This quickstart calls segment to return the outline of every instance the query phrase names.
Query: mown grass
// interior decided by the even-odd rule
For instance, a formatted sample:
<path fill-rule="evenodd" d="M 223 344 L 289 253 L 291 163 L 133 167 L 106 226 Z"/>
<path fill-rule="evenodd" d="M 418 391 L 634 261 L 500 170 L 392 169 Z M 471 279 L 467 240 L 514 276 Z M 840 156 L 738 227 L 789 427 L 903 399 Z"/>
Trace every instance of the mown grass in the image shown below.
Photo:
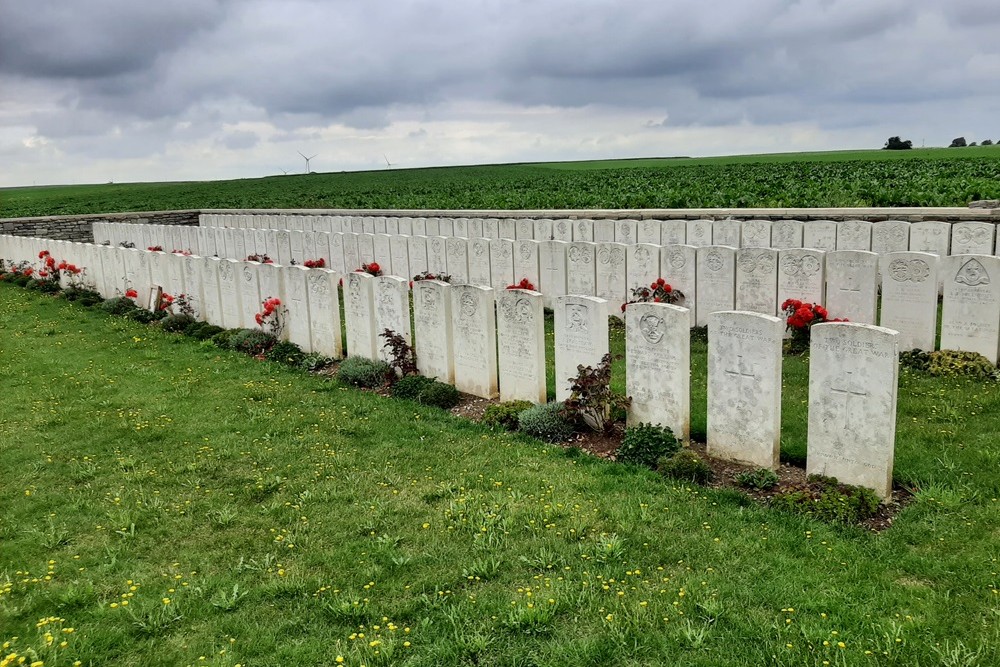
<path fill-rule="evenodd" d="M 881 535 L 820 524 L 755 506 L 737 494 L 663 481 L 654 474 L 488 430 L 433 409 L 350 390 L 326 380 L 0 284 L 0 470 L 0 641 L 10 641 L 3 654 L 32 646 L 46 665 L 324 665 L 437 665 L 988 665 L 1000 662 L 998 571 L 997 392 L 995 385 L 901 375 L 897 478 L 917 487 L 916 498 Z M 785 418 L 804 419 L 802 377 L 794 360 L 786 365 Z"/>
<path fill-rule="evenodd" d="M 909 151 L 855 151 L 699 158 L 616 160 L 568 163 L 497 165 L 318 174 L 209 182 L 144 183 L 56 186 L 0 189 L 0 216 L 9 217 L 203 208 L 521 209 L 595 208 L 602 209 L 654 208 L 912 206 L 964 206 L 974 199 L 1000 198 L 1000 146 L 955 149 L 920 149 Z"/>

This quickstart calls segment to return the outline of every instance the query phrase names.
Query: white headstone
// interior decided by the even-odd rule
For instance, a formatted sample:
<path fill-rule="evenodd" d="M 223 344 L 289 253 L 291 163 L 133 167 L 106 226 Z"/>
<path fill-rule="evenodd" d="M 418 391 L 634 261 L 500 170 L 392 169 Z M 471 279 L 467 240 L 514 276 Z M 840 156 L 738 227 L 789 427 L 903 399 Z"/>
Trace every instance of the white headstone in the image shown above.
<path fill-rule="evenodd" d="M 412 278 L 409 269 L 408 239 L 404 236 L 396 235 L 390 237 L 390 250 L 389 273 L 393 275 Z"/>
<path fill-rule="evenodd" d="M 714 312 L 709 319 L 707 445 L 709 454 L 714 457 L 774 469 L 779 465 L 781 421 L 782 349 L 784 321 L 772 315 L 735 311 Z"/>
<path fill-rule="evenodd" d="M 871 251 L 881 255 L 886 253 L 907 251 L 909 247 L 910 222 L 895 220 L 887 220 L 873 223 L 871 235 Z"/>
<path fill-rule="evenodd" d="M 654 219 L 643 219 L 638 222 L 637 243 L 643 243 L 657 245 L 661 245 L 661 221 Z"/>
<path fill-rule="evenodd" d="M 588 242 L 572 242 L 567 247 L 567 269 L 566 273 L 568 294 L 592 296 L 596 295 L 596 245 Z"/>
<path fill-rule="evenodd" d="M 482 221 L 483 227 L 482 235 L 484 238 L 495 239 L 499 239 L 499 220 L 495 218 L 487 218 Z"/>
<path fill-rule="evenodd" d="M 712 312 L 733 310 L 735 303 L 735 249 L 727 246 L 702 246 L 697 249 L 696 275 L 697 289 L 696 307 L 697 311 L 696 326 L 707 326 L 709 316 Z"/>
<path fill-rule="evenodd" d="M 520 218 L 515 220 L 515 238 L 517 241 L 528 240 L 534 240 L 535 232 L 533 219 Z"/>
<path fill-rule="evenodd" d="M 542 294 L 531 290 L 510 289 L 500 291 L 497 296 L 497 337 L 499 356 L 498 368 L 501 400 L 525 400 L 540 404 L 546 401 L 545 343 Z"/>
<path fill-rule="evenodd" d="M 742 247 L 767 248 L 771 247 L 772 225 L 771 221 L 755 219 L 743 221 L 742 230 Z"/>
<path fill-rule="evenodd" d="M 679 219 L 661 220 L 661 245 L 686 245 L 686 240 L 687 224 L 685 220 Z"/>
<path fill-rule="evenodd" d="M 512 241 L 516 239 L 515 226 L 515 220 L 510 218 L 503 218 L 498 221 L 498 230 L 499 238 Z"/>
<path fill-rule="evenodd" d="M 555 299 L 566 294 L 568 289 L 567 268 L 567 242 L 555 240 L 547 240 L 539 243 L 540 282 L 539 289 L 543 294 L 543 302 L 546 307 L 553 307 Z"/>
<path fill-rule="evenodd" d="M 713 221 L 706 219 L 686 220 L 686 244 L 698 247 L 704 247 L 712 245 Z"/>
<path fill-rule="evenodd" d="M 514 265 L 514 256 L 513 240 L 501 239 L 490 239 L 490 258 L 491 284 L 495 290 L 502 290 L 515 282 Z"/>
<path fill-rule="evenodd" d="M 198 269 L 200 273 L 202 289 L 202 313 L 204 321 L 216 326 L 225 326 L 223 310 L 220 295 L 219 283 L 220 265 L 223 260 L 213 257 L 202 257 L 198 262 Z"/>
<path fill-rule="evenodd" d="M 394 276 L 380 276 L 375 278 L 373 291 L 375 309 L 374 318 L 378 352 L 379 356 L 383 361 L 390 362 L 393 358 L 390 349 L 385 346 L 386 340 L 383 334 L 387 329 L 403 337 L 408 344 L 412 344 L 408 279 Z"/>
<path fill-rule="evenodd" d="M 910 224 L 909 251 L 933 253 L 941 257 L 949 255 L 951 224 L 941 221 L 924 221 Z"/>
<path fill-rule="evenodd" d="M 837 223 L 837 250 L 857 250 L 870 251 L 872 240 L 872 223 L 868 221 L 858 220 L 847 220 Z"/>
<path fill-rule="evenodd" d="M 796 299 L 807 303 L 823 304 L 825 283 L 824 264 L 824 252 L 808 248 L 798 249 L 796 248 L 779 250 L 778 271 L 778 305 L 789 299 Z"/>
<path fill-rule="evenodd" d="M 241 317 L 245 327 L 256 328 L 255 316 L 263 310 L 262 297 L 260 292 L 258 268 L 261 264 L 254 262 L 241 262 L 237 269 L 237 278 L 239 285 L 240 302 L 242 310 Z"/>
<path fill-rule="evenodd" d="M 456 236 L 454 219 L 450 218 L 441 218 L 439 224 L 439 235 L 447 238 Z"/>
<path fill-rule="evenodd" d="M 427 245 L 427 241 L 426 237 L 420 236 L 410 236 L 408 240 L 409 272 L 409 276 L 412 277 L 424 272 L 428 271 Z"/>
<path fill-rule="evenodd" d="M 409 278 L 408 273 L 397 274 L 392 271 L 391 253 L 390 246 L 390 236 L 386 234 L 376 234 L 373 238 L 374 258 L 377 263 L 379 263 L 385 273 Z"/>
<path fill-rule="evenodd" d="M 309 269 L 307 275 L 311 348 L 313 352 L 334 358 L 343 357 L 343 346 L 338 289 L 340 274 L 328 269 Z"/>
<path fill-rule="evenodd" d="M 959 222 L 952 225 L 951 244 L 951 255 L 970 254 L 992 255 L 994 251 L 995 224 L 984 222 Z"/>
<path fill-rule="evenodd" d="M 880 326 L 899 331 L 899 348 L 904 351 L 918 349 L 929 352 L 935 350 L 935 338 L 937 329 L 939 269 L 940 258 L 930 253 L 901 252 L 887 254 L 881 258 L 882 292 L 880 319 Z"/>
<path fill-rule="evenodd" d="M 689 327 L 694 327 L 696 323 L 696 306 L 697 300 L 696 277 L 696 265 L 697 249 L 692 246 L 682 244 L 678 245 L 662 245 L 660 252 L 661 275 L 671 287 L 682 292 L 684 296 L 676 305 L 682 306 L 687 309 L 691 319 Z"/>
<path fill-rule="evenodd" d="M 580 219 L 573 222 L 573 241 L 578 242 L 594 242 L 595 238 L 594 231 L 594 221 L 587 219 Z"/>
<path fill-rule="evenodd" d="M 313 352 L 312 346 L 309 304 L 309 292 L 308 277 L 312 270 L 299 266 L 277 267 L 284 275 L 285 295 L 284 299 L 287 312 L 285 322 L 286 333 L 289 341 L 297 345 L 306 352 Z"/>
<path fill-rule="evenodd" d="M 452 281 L 458 284 L 465 284 L 469 282 L 468 240 L 462 237 L 450 237 L 446 239 L 447 273 L 451 278 Z"/>
<path fill-rule="evenodd" d="M 569 219 L 554 220 L 552 230 L 553 240 L 560 240 L 566 242 L 573 242 L 573 221 Z"/>
<path fill-rule="evenodd" d="M 451 285 L 437 280 L 420 280 L 413 283 L 414 335 L 417 367 L 421 375 L 437 379 L 442 382 L 454 384 L 455 374 L 453 351 Z"/>
<path fill-rule="evenodd" d="M 427 237 L 426 245 L 427 249 L 427 270 L 435 275 L 447 273 L 446 238 L 439 236 Z"/>
<path fill-rule="evenodd" d="M 554 311 L 555 396 L 557 401 L 563 401 L 570 397 L 572 380 L 578 376 L 578 366 L 582 365 L 596 368 L 609 350 L 608 302 L 602 299 L 590 296 L 565 295 L 555 298 Z"/>
<path fill-rule="evenodd" d="M 243 279 L 238 275 L 241 263 L 231 259 L 219 260 L 217 268 L 218 276 L 219 294 L 223 319 L 220 325 L 228 329 L 240 328 L 246 326 L 251 326 L 255 323 L 252 318 L 248 323 L 244 323 L 241 303 L 239 282 Z"/>
<path fill-rule="evenodd" d="M 518 283 L 523 279 L 527 279 L 534 289 L 541 292 L 540 281 L 539 242 L 534 240 L 518 240 L 513 242 L 513 259 L 514 283 Z"/>
<path fill-rule="evenodd" d="M 809 404 L 807 458 L 807 473 L 835 477 L 842 483 L 870 488 L 885 499 L 891 495 L 896 419 L 899 345 L 897 332 L 885 328 L 849 323 L 827 323 L 812 326 L 809 371 Z"/>
<path fill-rule="evenodd" d="M 620 306 L 628 300 L 628 294 L 626 284 L 626 245 L 615 243 L 597 243 L 596 281 L 597 296 L 609 301 L 609 313 L 621 318 Z"/>
<path fill-rule="evenodd" d="M 771 247 L 777 249 L 803 247 L 803 233 L 804 223 L 797 220 L 777 220 L 772 223 L 771 238 Z"/>
<path fill-rule="evenodd" d="M 593 226 L 594 242 L 601 243 L 608 243 L 615 242 L 615 220 L 598 219 L 593 221 Z"/>
<path fill-rule="evenodd" d="M 451 289 L 453 352 L 455 372 L 455 386 L 460 391 L 485 398 L 494 398 L 498 392 L 498 378 L 496 324 L 493 290 L 487 286 L 453 285 Z"/>
<path fill-rule="evenodd" d="M 480 218 L 471 218 L 468 222 L 468 238 L 472 239 L 481 238 L 485 238 L 484 229 L 484 220 Z"/>
<path fill-rule="evenodd" d="M 686 308 L 663 303 L 634 303 L 628 305 L 624 314 L 626 329 L 626 393 L 631 399 L 627 419 L 629 425 L 648 423 L 669 428 L 677 439 L 688 440 L 690 432 L 690 315 Z"/>
<path fill-rule="evenodd" d="M 825 305 L 832 318 L 846 319 L 853 323 L 876 324 L 879 257 L 876 252 L 856 251 L 833 251 L 826 254 L 826 276 Z"/>
<path fill-rule="evenodd" d="M 660 264 L 660 249 L 659 245 L 643 244 L 634 244 L 628 246 L 626 250 L 626 283 L 627 293 L 630 297 L 632 292 L 635 288 L 649 285 L 661 277 Z"/>
<path fill-rule="evenodd" d="M 467 243 L 468 245 L 468 263 L 469 267 L 468 280 L 468 284 L 482 286 L 492 286 L 490 270 L 490 240 L 483 238 L 470 238 Z"/>
<path fill-rule="evenodd" d="M 838 222 L 827 220 L 817 220 L 804 223 L 803 232 L 803 242 L 802 247 L 828 251 L 832 251 L 837 249 L 837 236 Z"/>
<path fill-rule="evenodd" d="M 713 245 L 723 245 L 740 248 L 742 239 L 742 222 L 734 219 L 723 219 L 713 221 Z"/>
<path fill-rule="evenodd" d="M 374 277 L 367 273 L 352 272 L 344 275 L 344 317 L 345 323 L 347 356 L 359 356 L 375 360 L 379 358 L 376 346 L 378 342 L 375 328 L 373 290 Z"/>
<path fill-rule="evenodd" d="M 615 223 L 615 242 L 622 243 L 628 245 L 636 243 L 638 231 L 638 221 L 634 220 L 617 220 Z"/>
<path fill-rule="evenodd" d="M 942 260 L 942 269 L 944 273 L 944 294 L 941 318 L 941 349 L 978 352 L 996 365 L 1000 343 L 1000 258 L 986 255 L 953 255 Z"/>
<path fill-rule="evenodd" d="M 736 251 L 736 287 L 735 308 L 739 311 L 746 311 L 773 316 L 777 311 L 777 250 L 760 247 L 744 247 Z"/>
<path fill-rule="evenodd" d="M 368 264 L 376 261 L 375 257 L 374 242 L 374 234 L 365 233 L 357 235 L 358 253 L 361 263 Z"/>

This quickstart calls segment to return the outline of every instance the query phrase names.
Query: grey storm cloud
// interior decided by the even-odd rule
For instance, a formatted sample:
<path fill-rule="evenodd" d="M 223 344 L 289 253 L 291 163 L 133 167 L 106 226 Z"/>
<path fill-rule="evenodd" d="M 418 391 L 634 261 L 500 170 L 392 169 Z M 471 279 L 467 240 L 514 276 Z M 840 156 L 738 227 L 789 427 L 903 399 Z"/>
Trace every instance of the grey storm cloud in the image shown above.
<path fill-rule="evenodd" d="M 192 141 L 216 132 L 215 145 L 243 150 L 260 148 L 259 129 L 224 127 L 249 122 L 268 122 L 275 130 L 269 141 L 285 141 L 283 133 L 338 124 L 362 132 L 380 132 L 392 124 L 398 109 L 425 110 L 423 120 L 451 120 L 445 107 L 476 105 L 518 110 L 526 108 L 656 110 L 634 127 L 662 128 L 811 123 L 821 129 L 882 126 L 898 120 L 930 126 L 982 122 L 999 98 L 987 85 L 1000 75 L 1000 3 L 995 0 L 716 0 L 629 1 L 591 0 L 369 0 L 174 0 L 152 4 L 130 0 L 4 0 L 0 5 L 0 89 L 17 101 L 0 108 L 0 127 L 26 127 L 70 150 L 93 145 L 87 138 L 130 136 L 138 145 L 133 151 L 156 153 L 176 141 Z"/>

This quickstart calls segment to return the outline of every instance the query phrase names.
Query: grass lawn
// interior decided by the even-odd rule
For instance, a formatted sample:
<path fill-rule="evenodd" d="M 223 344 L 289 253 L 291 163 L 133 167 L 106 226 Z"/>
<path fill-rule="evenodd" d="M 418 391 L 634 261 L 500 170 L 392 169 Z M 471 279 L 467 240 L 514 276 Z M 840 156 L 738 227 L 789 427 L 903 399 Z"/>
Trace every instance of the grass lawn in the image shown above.
<path fill-rule="evenodd" d="M 999 393 L 995 384 L 901 374 L 896 479 L 916 488 L 916 498 L 881 535 L 817 523 L 751 504 L 739 494 L 665 481 L 655 474 L 480 427 L 437 410 L 356 391 L 325 380 L 0 283 L 0 471 L 0 638 L 3 656 L 15 652 L 48 665 L 337 665 L 456 665 L 992 665 L 1000 663 Z M 805 361 L 786 362 L 783 457 L 800 460 L 804 453 Z M 705 348 L 693 347 L 693 431 L 703 430 Z"/>

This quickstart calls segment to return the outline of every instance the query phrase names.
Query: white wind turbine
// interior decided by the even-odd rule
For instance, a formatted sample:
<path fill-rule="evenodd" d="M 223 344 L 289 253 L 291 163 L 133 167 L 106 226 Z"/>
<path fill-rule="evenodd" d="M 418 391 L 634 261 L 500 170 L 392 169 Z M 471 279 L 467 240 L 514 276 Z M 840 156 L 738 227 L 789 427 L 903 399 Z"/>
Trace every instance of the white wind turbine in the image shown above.
<path fill-rule="evenodd" d="M 386 168 L 389 169 L 394 165 L 390 162 L 386 154 L 383 154 L 383 157 L 386 163 Z"/>
<path fill-rule="evenodd" d="M 311 173 L 310 164 L 311 159 L 315 158 L 319 154 L 315 154 L 312 156 L 306 156 L 299 151 L 297 151 L 300 156 L 305 160 L 306 166 L 306 174 Z"/>

